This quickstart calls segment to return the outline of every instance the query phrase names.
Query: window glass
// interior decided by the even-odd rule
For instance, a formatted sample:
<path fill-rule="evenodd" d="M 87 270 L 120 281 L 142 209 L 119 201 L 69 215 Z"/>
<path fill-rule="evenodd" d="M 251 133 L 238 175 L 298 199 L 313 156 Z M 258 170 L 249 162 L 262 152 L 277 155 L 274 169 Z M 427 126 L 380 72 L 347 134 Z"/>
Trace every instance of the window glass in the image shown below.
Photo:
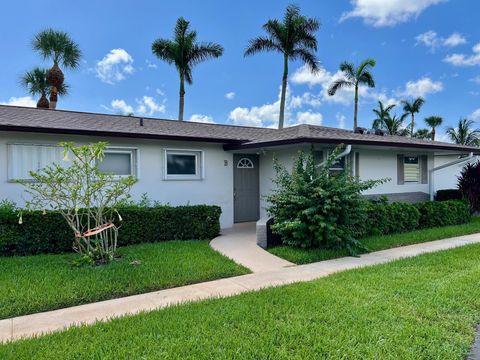
<path fill-rule="evenodd" d="M 42 169 L 55 163 L 65 167 L 66 163 L 63 158 L 63 148 L 53 145 L 18 144 L 10 144 L 7 146 L 8 160 L 8 181 L 21 180 L 31 180 L 30 171 L 37 171 Z"/>
<path fill-rule="evenodd" d="M 167 153 L 167 175 L 190 175 L 195 176 L 197 173 L 197 156 L 194 154 L 185 154 Z"/>
<path fill-rule="evenodd" d="M 420 172 L 419 159 L 418 157 L 410 156 L 406 156 L 404 159 L 404 181 L 407 182 L 419 182 L 420 180 Z"/>
<path fill-rule="evenodd" d="M 330 168 L 330 170 L 344 170 L 345 168 L 345 156 L 334 161 Z"/>
<path fill-rule="evenodd" d="M 98 164 L 99 170 L 106 173 L 122 176 L 132 175 L 132 153 L 126 153 L 106 152 L 103 161 Z"/>

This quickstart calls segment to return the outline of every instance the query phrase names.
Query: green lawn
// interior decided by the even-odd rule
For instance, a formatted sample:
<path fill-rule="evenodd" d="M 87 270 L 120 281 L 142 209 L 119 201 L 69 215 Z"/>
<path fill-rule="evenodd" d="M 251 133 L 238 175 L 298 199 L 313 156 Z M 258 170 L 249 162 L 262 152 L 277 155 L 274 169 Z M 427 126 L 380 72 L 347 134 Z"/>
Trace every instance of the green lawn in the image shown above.
<path fill-rule="evenodd" d="M 130 295 L 248 273 L 249 271 L 211 249 L 208 241 L 171 241 L 158 243 L 127 246 L 119 249 L 121 259 L 106 266 L 92 267 L 76 267 L 72 263 L 77 254 L 43 255 L 20 257 L 0 258 L 0 318 L 5 318 Z M 140 260 L 140 265 L 136 266 L 129 264 L 135 260 Z"/>
<path fill-rule="evenodd" d="M 470 234 L 480 232 L 480 217 L 474 217 L 470 223 L 459 225 L 419 230 L 411 232 L 391 235 L 373 236 L 361 240 L 362 244 L 371 251 L 376 251 L 390 248 L 436 240 L 457 236 Z M 276 246 L 267 250 L 277 256 L 297 264 L 303 264 L 321 261 L 340 257 L 349 256 L 348 250 L 312 249 L 304 249 L 285 246 Z"/>
<path fill-rule="evenodd" d="M 348 271 L 310 282 L 268 289 L 225 299 L 217 299 L 178 306 L 86 327 L 73 328 L 68 331 L 0 346 L 0 359 L 189 359 L 390 359 L 465 359 L 474 339 L 475 325 L 480 319 L 480 245 L 471 245 L 456 249 L 425 255 L 377 266 Z"/>

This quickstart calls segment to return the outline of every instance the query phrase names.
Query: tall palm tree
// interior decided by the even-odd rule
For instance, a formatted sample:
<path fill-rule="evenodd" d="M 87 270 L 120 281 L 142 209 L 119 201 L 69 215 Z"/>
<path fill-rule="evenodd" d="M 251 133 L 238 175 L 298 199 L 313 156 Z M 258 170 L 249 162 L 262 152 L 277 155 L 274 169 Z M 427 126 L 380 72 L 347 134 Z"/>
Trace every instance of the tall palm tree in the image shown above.
<path fill-rule="evenodd" d="M 378 108 L 373 110 L 377 117 L 373 120 L 372 126 L 375 130 L 376 129 L 382 128 L 382 125 L 385 121 L 390 115 L 390 111 L 397 105 L 393 104 L 386 106 L 380 101 L 378 101 Z"/>
<path fill-rule="evenodd" d="M 395 113 L 392 117 L 389 112 L 388 114 L 384 119 L 377 128 L 387 130 L 390 135 L 405 136 L 408 134 L 408 130 L 404 126 L 404 120 L 408 114 L 402 114 L 401 116 L 397 116 Z"/>
<path fill-rule="evenodd" d="M 48 83 L 50 86 L 50 108 L 55 109 L 57 103 L 59 91 L 64 82 L 64 75 L 60 67 L 61 64 L 64 68 L 75 69 L 79 67 L 81 56 L 81 51 L 79 47 L 70 37 L 66 32 L 53 30 L 54 29 L 46 29 L 36 34 L 32 43 L 33 49 L 38 52 L 45 59 L 49 59 L 53 61 L 53 67 L 48 71 L 47 78 Z"/>
<path fill-rule="evenodd" d="M 422 97 L 419 97 L 415 99 L 410 101 L 406 100 L 402 100 L 403 108 L 403 110 L 407 113 L 411 115 L 411 126 L 410 133 L 412 137 L 414 133 L 415 116 L 415 113 L 419 113 L 420 109 L 424 105 L 425 101 Z"/>
<path fill-rule="evenodd" d="M 200 43 L 197 42 L 197 32 L 189 29 L 190 22 L 181 17 L 177 20 L 174 32 L 174 36 L 173 40 L 159 38 L 152 43 L 152 52 L 160 59 L 175 66 L 179 74 L 180 81 L 179 96 L 179 110 L 178 119 L 183 121 L 184 114 L 185 81 L 189 84 L 193 84 L 192 67 L 210 58 L 217 58 L 221 56 L 224 50 L 222 46 L 214 42 Z"/>
<path fill-rule="evenodd" d="M 422 129 L 418 129 L 414 134 L 415 139 L 416 138 L 423 139 L 431 139 L 433 135 L 432 134 L 429 130 L 425 128 L 420 128 Z"/>
<path fill-rule="evenodd" d="M 431 116 L 426 118 L 425 117 L 425 122 L 431 129 L 431 137 L 432 141 L 435 141 L 436 129 L 436 127 L 440 126 L 443 122 L 443 118 L 439 116 Z"/>
<path fill-rule="evenodd" d="M 21 77 L 20 81 L 22 85 L 26 88 L 31 95 L 40 95 L 40 98 L 37 103 L 37 108 L 49 108 L 49 100 L 47 99 L 47 95 L 50 94 L 50 86 L 47 80 L 49 70 L 36 67 L 32 70 L 27 72 Z M 68 86 L 63 83 L 57 90 L 58 94 L 62 95 L 66 95 L 68 91 Z"/>
<path fill-rule="evenodd" d="M 372 88 L 376 86 L 372 75 L 370 69 L 376 65 L 376 60 L 368 58 L 361 62 L 359 66 L 357 67 L 350 63 L 346 62 L 340 63 L 340 70 L 344 73 L 344 78 L 335 80 L 330 86 L 327 93 L 332 97 L 340 88 L 354 88 L 354 130 L 358 125 L 357 116 L 358 118 L 358 90 L 360 85 L 364 84 Z"/>
<path fill-rule="evenodd" d="M 285 105 L 288 76 L 288 66 L 289 60 L 300 60 L 306 64 L 314 74 L 319 70 L 318 61 L 315 55 L 317 48 L 317 40 L 314 34 L 319 28 L 320 24 L 318 20 L 314 18 L 308 18 L 300 14 L 300 7 L 290 4 L 287 8 L 282 21 L 276 19 L 267 21 L 262 28 L 269 34 L 265 37 L 260 37 L 250 40 L 249 44 L 244 53 L 244 56 L 249 56 L 264 51 L 273 51 L 283 54 L 283 71 L 279 118 L 279 129 L 283 128 L 284 124 Z"/>
<path fill-rule="evenodd" d="M 457 144 L 465 145 L 470 146 L 478 146 L 480 137 L 480 129 L 473 129 L 472 126 L 475 121 L 464 118 L 461 118 L 458 123 L 457 128 L 449 127 L 447 128 L 446 133 L 449 136 L 450 140 Z"/>

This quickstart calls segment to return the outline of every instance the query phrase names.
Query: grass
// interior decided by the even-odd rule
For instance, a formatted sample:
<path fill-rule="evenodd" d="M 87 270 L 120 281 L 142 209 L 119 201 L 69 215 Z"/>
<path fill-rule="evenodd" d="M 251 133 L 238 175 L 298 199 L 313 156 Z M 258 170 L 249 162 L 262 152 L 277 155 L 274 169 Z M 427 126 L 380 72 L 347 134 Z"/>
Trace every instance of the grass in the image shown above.
<path fill-rule="evenodd" d="M 160 358 L 179 359 L 360 359 L 465 359 L 474 338 L 475 324 L 480 320 L 480 245 L 470 245 L 455 249 L 429 254 L 372 267 L 347 271 L 310 282 L 268 289 L 225 299 L 216 299 L 174 307 L 94 325 L 80 327 L 34 339 L 24 340 L 0 346 L 0 359 L 155 359 Z"/>
<path fill-rule="evenodd" d="M 172 241 L 158 243 L 127 246 L 119 249 L 121 259 L 105 266 L 93 267 L 86 266 L 76 267 L 71 263 L 79 255 L 73 254 L 51 255 L 41 255 L 21 257 L 0 258 L 0 318 L 5 318 L 82 304 L 97 301 L 168 288 L 248 273 L 249 271 L 211 249 L 207 241 Z M 141 261 L 138 266 L 129 264 L 135 260 Z"/>
<path fill-rule="evenodd" d="M 418 230 L 411 232 L 398 234 L 367 237 L 361 240 L 362 244 L 370 251 L 377 251 L 402 246 L 464 235 L 480 232 L 480 217 L 474 217 L 472 221 L 466 224 L 442 227 Z M 285 259 L 296 264 L 303 264 L 321 261 L 340 257 L 349 256 L 348 250 L 343 249 L 339 250 L 325 249 L 305 249 L 286 246 L 276 246 L 267 250 L 277 256 Z"/>

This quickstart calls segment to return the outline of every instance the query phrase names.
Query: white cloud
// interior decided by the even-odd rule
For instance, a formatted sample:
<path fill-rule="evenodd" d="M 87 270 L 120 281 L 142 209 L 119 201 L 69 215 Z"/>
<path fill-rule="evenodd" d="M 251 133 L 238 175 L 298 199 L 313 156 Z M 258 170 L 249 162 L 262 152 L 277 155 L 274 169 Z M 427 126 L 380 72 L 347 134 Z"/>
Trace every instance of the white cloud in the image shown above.
<path fill-rule="evenodd" d="M 469 117 L 473 120 L 477 121 L 480 120 L 480 108 L 477 109 L 471 113 Z"/>
<path fill-rule="evenodd" d="M 100 80 L 104 82 L 109 84 L 113 84 L 120 81 L 125 79 L 126 75 L 130 75 L 134 72 L 133 61 L 134 61 L 131 55 L 123 49 L 119 48 L 117 49 L 112 49 L 102 60 L 98 61 L 95 67 L 96 75 Z"/>
<path fill-rule="evenodd" d="M 152 97 L 144 95 L 141 99 L 136 99 L 137 105 L 136 107 L 132 106 L 122 99 L 115 99 L 111 101 L 110 107 L 102 105 L 103 108 L 107 110 L 117 112 L 126 115 L 130 114 L 151 116 L 157 113 L 164 113 L 166 109 L 164 103 L 160 104 Z"/>
<path fill-rule="evenodd" d="M 340 21 L 355 17 L 363 18 L 364 22 L 377 27 L 388 26 L 393 26 L 400 23 L 406 22 L 413 17 L 417 17 L 426 9 L 430 6 L 440 3 L 445 0 L 350 0 L 353 7 L 351 11 L 342 14 Z"/>
<path fill-rule="evenodd" d="M 197 114 L 193 114 L 188 121 L 204 123 L 215 123 L 215 122 L 211 116 L 207 115 Z"/>
<path fill-rule="evenodd" d="M 453 33 L 447 38 L 443 41 L 444 46 L 454 47 L 467 43 L 467 41 L 465 37 L 460 34 L 455 32 L 456 33 Z"/>
<path fill-rule="evenodd" d="M 472 49 L 473 54 L 461 54 L 457 53 L 446 56 L 443 61 L 455 66 L 471 66 L 480 65 L 480 41 Z"/>
<path fill-rule="evenodd" d="M 416 45 L 421 44 L 429 48 L 433 53 L 437 48 L 444 47 L 455 47 L 466 43 L 467 41 L 465 37 L 459 33 L 455 32 L 450 35 L 450 36 L 446 38 L 440 37 L 435 31 L 431 30 L 416 36 Z"/>
<path fill-rule="evenodd" d="M 259 106 L 254 106 L 250 108 L 242 107 L 238 107 L 231 111 L 229 115 L 229 119 L 236 125 L 252 126 L 257 127 L 261 127 L 271 125 L 278 121 L 279 113 L 279 101 L 270 104 L 266 104 Z"/>
<path fill-rule="evenodd" d="M 235 97 L 236 93 L 234 92 L 229 92 L 225 94 L 225 98 L 229 100 L 233 100 Z"/>
<path fill-rule="evenodd" d="M 113 99 L 111 103 L 111 108 L 115 111 L 125 115 L 132 114 L 133 114 L 134 110 L 132 106 L 128 105 L 124 100 L 118 99 Z"/>
<path fill-rule="evenodd" d="M 25 97 L 10 97 L 8 101 L 4 102 L 0 102 L 1 105 L 22 106 L 23 107 L 36 107 L 37 101 L 32 98 L 33 97 L 27 96 L 23 96 Z"/>
<path fill-rule="evenodd" d="M 158 66 L 154 63 L 153 63 L 148 59 L 145 60 L 145 61 L 148 68 L 156 69 L 157 67 Z"/>
<path fill-rule="evenodd" d="M 304 124 L 321 125 L 323 120 L 323 117 L 321 113 L 309 111 L 304 111 L 306 112 L 298 112 L 296 116 L 296 123 L 293 125 Z"/>
<path fill-rule="evenodd" d="M 338 128 L 343 129 L 345 129 L 346 125 L 346 116 L 341 113 L 337 113 L 336 116 L 337 124 Z"/>
<path fill-rule="evenodd" d="M 480 84 L 480 75 L 479 75 L 475 77 L 470 79 L 470 81 L 474 82 L 478 84 Z"/>
<path fill-rule="evenodd" d="M 443 83 L 439 81 L 432 81 L 429 77 L 424 77 L 416 81 L 408 81 L 405 86 L 405 89 L 398 94 L 400 96 L 417 98 L 415 97 L 425 97 L 429 94 L 437 93 L 443 90 Z"/>
<path fill-rule="evenodd" d="M 321 101 L 320 96 L 313 94 L 309 92 L 306 92 L 299 96 L 292 96 L 290 104 L 292 108 L 299 108 L 305 105 L 308 105 L 314 107 L 318 107 L 321 105 Z"/>

